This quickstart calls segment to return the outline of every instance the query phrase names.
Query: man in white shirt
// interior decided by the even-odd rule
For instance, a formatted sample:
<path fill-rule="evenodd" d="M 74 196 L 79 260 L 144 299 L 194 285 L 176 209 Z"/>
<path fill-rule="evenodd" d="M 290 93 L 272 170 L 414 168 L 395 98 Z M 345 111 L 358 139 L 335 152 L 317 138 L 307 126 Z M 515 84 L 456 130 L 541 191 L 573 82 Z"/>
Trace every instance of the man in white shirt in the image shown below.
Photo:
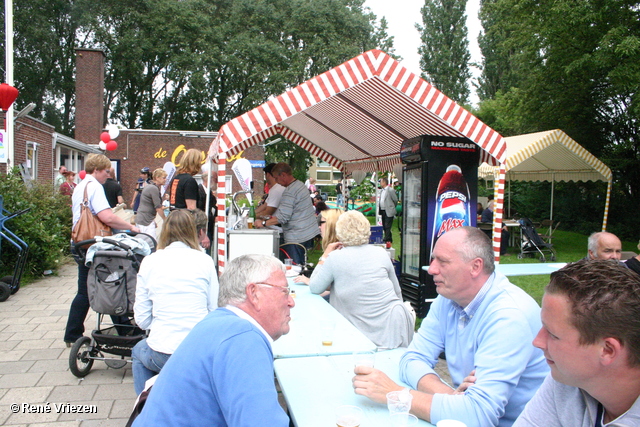
<path fill-rule="evenodd" d="M 257 218 L 266 219 L 269 217 L 274 215 L 280 203 L 281 198 L 284 191 L 285 187 L 277 183 L 272 173 L 273 168 L 277 165 L 274 163 L 269 163 L 263 170 L 265 174 L 265 180 L 269 186 L 269 191 L 268 196 L 264 203 L 256 208 L 255 213 Z"/>

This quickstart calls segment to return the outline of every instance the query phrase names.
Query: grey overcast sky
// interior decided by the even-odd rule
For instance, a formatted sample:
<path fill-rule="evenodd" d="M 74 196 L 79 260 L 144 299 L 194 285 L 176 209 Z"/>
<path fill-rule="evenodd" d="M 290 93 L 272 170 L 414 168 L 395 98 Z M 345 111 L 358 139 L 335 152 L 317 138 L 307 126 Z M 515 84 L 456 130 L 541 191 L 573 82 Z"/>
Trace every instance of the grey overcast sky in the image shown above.
<path fill-rule="evenodd" d="M 420 36 L 415 27 L 416 22 L 422 24 L 420 10 L 424 4 L 424 0 L 366 0 L 364 6 L 370 8 L 379 19 L 384 15 L 388 22 L 388 34 L 394 37 L 394 45 L 397 54 L 403 57 L 402 65 L 418 75 L 422 74 L 419 63 L 420 59 L 417 51 L 420 44 Z M 477 42 L 477 37 L 481 29 L 478 14 L 480 0 L 468 0 L 466 9 L 470 51 L 472 62 L 480 62 L 481 54 Z M 477 98 L 471 85 L 472 92 L 471 101 L 476 104 Z M 472 73 L 475 79 L 479 74 L 479 70 L 472 68 Z"/>

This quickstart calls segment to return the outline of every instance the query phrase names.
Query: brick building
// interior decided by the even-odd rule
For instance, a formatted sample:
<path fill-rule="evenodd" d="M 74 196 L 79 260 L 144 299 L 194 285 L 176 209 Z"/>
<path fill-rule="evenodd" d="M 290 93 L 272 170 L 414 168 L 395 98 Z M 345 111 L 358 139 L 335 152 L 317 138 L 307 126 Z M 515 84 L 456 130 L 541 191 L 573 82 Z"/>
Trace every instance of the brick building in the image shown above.
<path fill-rule="evenodd" d="M 77 172 L 84 168 L 84 160 L 89 153 L 97 153 L 102 152 L 96 147 L 90 146 L 79 141 L 56 132 L 53 126 L 27 115 L 16 119 L 14 130 L 14 162 L 20 169 L 25 181 L 31 180 L 43 183 L 51 183 L 57 174 L 58 167 L 63 164 L 70 170 Z M 0 164 L 0 173 L 7 173 L 7 164 Z"/>

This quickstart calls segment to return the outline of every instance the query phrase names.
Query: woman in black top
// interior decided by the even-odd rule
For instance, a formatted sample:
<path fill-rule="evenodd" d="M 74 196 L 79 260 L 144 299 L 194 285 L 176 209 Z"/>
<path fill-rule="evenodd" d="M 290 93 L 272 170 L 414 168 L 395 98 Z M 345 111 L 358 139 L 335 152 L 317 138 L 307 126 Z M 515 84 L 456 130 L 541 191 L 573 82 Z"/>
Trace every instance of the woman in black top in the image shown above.
<path fill-rule="evenodd" d="M 199 173 L 202 165 L 202 154 L 200 150 L 194 149 L 189 149 L 182 157 L 179 164 L 178 173 L 174 178 L 170 186 L 170 204 L 172 208 L 179 209 L 183 209 L 196 210 L 199 198 L 199 189 L 197 181 L 192 177 Z"/>

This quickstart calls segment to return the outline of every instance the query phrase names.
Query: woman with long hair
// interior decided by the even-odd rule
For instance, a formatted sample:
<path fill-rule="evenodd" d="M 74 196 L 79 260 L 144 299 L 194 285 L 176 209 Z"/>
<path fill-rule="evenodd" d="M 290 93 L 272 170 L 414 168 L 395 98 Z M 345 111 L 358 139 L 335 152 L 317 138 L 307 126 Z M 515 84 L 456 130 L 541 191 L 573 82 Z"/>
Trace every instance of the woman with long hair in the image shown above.
<path fill-rule="evenodd" d="M 163 224 L 158 241 L 158 251 L 144 258 L 137 277 L 136 297 L 134 307 L 134 314 L 137 325 L 141 328 L 150 331 L 148 337 L 136 344 L 132 351 L 134 386 L 137 394 L 142 393 L 146 381 L 158 373 L 178 346 L 194 326 L 210 312 L 216 308 L 219 288 L 216 270 L 212 258 L 200 251 L 193 215 L 186 210 L 173 210 Z"/>
<path fill-rule="evenodd" d="M 319 213 L 319 222 L 320 232 L 322 239 L 322 248 L 324 252 L 321 259 L 325 258 L 335 249 L 335 245 L 338 241 L 335 231 L 335 224 L 342 213 L 342 209 L 327 209 Z M 304 275 L 300 275 L 294 279 L 294 282 L 308 284 L 310 279 Z"/>

